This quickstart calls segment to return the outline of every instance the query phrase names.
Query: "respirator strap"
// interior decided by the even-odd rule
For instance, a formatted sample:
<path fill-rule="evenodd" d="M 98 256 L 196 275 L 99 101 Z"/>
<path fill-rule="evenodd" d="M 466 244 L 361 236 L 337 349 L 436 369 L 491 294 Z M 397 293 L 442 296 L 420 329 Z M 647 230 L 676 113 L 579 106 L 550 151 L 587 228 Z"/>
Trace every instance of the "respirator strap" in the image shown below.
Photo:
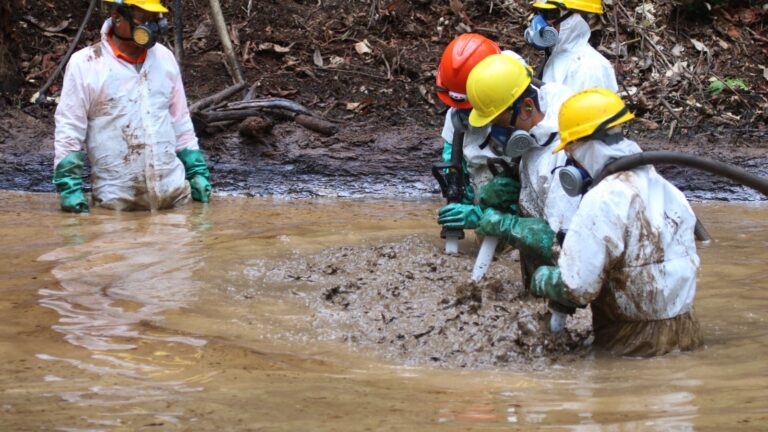
<path fill-rule="evenodd" d="M 557 132 L 552 132 L 549 136 L 547 140 L 540 146 L 544 147 L 548 146 L 557 138 L 558 134 Z"/>
<path fill-rule="evenodd" d="M 567 19 L 571 17 L 574 13 L 574 12 L 569 10 L 569 11 L 564 14 L 563 14 L 558 18 L 551 24 L 549 24 L 553 27 L 555 27 L 560 24 Z"/>

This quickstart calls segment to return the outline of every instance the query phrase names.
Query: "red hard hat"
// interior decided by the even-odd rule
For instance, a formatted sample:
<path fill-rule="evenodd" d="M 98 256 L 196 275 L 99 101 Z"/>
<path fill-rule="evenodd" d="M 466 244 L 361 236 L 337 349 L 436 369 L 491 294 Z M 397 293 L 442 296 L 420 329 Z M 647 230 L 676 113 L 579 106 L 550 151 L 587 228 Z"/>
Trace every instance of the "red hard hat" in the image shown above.
<path fill-rule="evenodd" d="M 468 76 L 474 66 L 489 55 L 498 54 L 502 52 L 496 43 L 481 35 L 473 33 L 463 33 L 450 42 L 444 51 L 438 68 L 436 81 L 437 89 L 437 96 L 446 104 L 457 109 L 468 109 L 472 106 L 466 96 L 466 84 Z"/>

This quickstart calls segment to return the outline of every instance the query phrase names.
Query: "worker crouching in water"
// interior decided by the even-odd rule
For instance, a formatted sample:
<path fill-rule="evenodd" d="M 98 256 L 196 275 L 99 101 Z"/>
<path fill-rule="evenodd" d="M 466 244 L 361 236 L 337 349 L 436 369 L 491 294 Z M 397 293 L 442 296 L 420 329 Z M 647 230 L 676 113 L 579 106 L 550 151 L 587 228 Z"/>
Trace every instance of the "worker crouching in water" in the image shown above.
<path fill-rule="evenodd" d="M 676 350 L 692 350 L 702 345 L 702 337 L 693 307 L 699 258 L 696 251 L 693 230 L 696 218 L 684 195 L 657 173 L 652 166 L 643 166 L 609 176 L 591 189 L 576 187 L 570 193 L 583 196 L 564 239 L 556 266 L 543 266 L 536 269 L 531 286 L 533 293 L 556 301 L 566 306 L 582 307 L 591 304 L 596 345 L 620 355 L 641 356 L 661 355 Z M 569 169 L 587 185 L 613 159 L 641 152 L 637 143 L 623 137 L 620 125 L 634 118 L 617 95 L 606 89 L 594 88 L 577 93 L 564 103 L 559 114 L 561 142 L 556 151 L 565 150 L 572 165 Z"/>
<path fill-rule="evenodd" d="M 193 130 L 179 68 L 172 52 L 155 41 L 168 27 L 161 14 L 169 11 L 157 0 L 127 0 L 113 6 L 111 16 L 104 24 L 101 31 L 101 42 L 81 50 L 73 55 L 66 70 L 60 103 L 56 111 L 54 183 L 61 195 L 62 210 L 79 213 L 88 211 L 88 202 L 82 190 L 81 178 L 86 152 L 90 162 L 94 204 L 117 210 L 149 210 L 170 208 L 188 201 L 190 196 L 197 201 L 207 202 L 211 191 L 208 168 Z"/>

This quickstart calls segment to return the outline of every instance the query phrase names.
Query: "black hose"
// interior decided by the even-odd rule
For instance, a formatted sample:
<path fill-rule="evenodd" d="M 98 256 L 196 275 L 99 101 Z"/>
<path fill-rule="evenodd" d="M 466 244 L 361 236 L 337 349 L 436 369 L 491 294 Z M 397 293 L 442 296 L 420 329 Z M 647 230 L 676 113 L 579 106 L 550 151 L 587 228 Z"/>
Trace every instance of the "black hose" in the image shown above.
<path fill-rule="evenodd" d="M 696 168 L 731 180 L 735 182 L 751 188 L 763 194 L 768 196 L 768 179 L 750 173 L 743 169 L 733 165 L 680 152 L 658 151 L 651 151 L 634 154 L 620 158 L 606 165 L 598 176 L 594 178 L 593 187 L 606 177 L 617 172 L 630 170 L 643 165 L 669 164 Z"/>
<path fill-rule="evenodd" d="M 741 168 L 725 163 L 679 152 L 659 151 L 651 151 L 634 154 L 620 158 L 606 165 L 603 169 L 593 180 L 592 187 L 596 186 L 602 180 L 608 176 L 623 171 L 627 171 L 643 165 L 670 164 L 695 168 L 729 179 L 758 191 L 768 196 L 768 179 L 752 174 Z M 698 241 L 710 241 L 711 237 L 701 222 L 697 217 L 694 234 Z"/>

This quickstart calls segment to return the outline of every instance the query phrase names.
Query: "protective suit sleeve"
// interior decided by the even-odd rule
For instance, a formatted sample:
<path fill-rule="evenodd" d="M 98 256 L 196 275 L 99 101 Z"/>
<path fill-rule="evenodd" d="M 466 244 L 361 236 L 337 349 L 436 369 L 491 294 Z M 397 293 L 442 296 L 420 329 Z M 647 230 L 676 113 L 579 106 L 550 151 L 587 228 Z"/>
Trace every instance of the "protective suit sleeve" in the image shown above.
<path fill-rule="evenodd" d="M 477 234 L 499 237 L 514 245 L 526 258 L 533 266 L 554 264 L 552 247 L 555 239 L 555 233 L 544 219 L 538 218 L 524 218 L 517 215 L 501 212 L 492 208 L 485 210 L 476 230 Z"/>
<path fill-rule="evenodd" d="M 90 104 L 90 94 L 83 78 L 77 57 L 73 56 L 73 60 L 68 64 L 65 73 L 60 101 L 55 113 L 54 158 L 54 169 L 69 153 L 82 151 L 88 124 L 88 112 Z"/>
<path fill-rule="evenodd" d="M 169 103 L 169 110 L 173 127 L 176 137 L 176 152 L 178 153 L 185 149 L 195 150 L 199 149 L 198 141 L 193 128 L 183 84 L 177 64 L 174 69 L 176 73 Z"/>
<path fill-rule="evenodd" d="M 212 188 L 209 177 L 209 171 L 203 155 L 200 150 L 184 149 L 177 155 L 184 165 L 186 173 L 186 179 L 189 181 L 192 192 L 192 198 L 197 201 L 208 203 Z"/>
<path fill-rule="evenodd" d="M 576 303 L 584 305 L 589 303 L 597 298 L 611 267 L 615 261 L 624 251 L 625 232 L 629 215 L 629 207 L 633 194 L 630 188 L 623 187 L 620 182 L 603 182 L 584 196 L 577 211 L 572 220 L 564 240 L 557 264 L 560 269 L 562 279 L 569 293 L 569 297 Z"/>
<path fill-rule="evenodd" d="M 88 202 L 82 190 L 82 175 L 84 164 L 84 154 L 80 151 L 75 151 L 67 154 L 57 165 L 54 173 L 53 182 L 61 196 L 61 206 L 62 210 L 75 213 L 86 213 L 89 211 Z"/>
<path fill-rule="evenodd" d="M 555 266 L 541 266 L 535 271 L 531 280 L 530 290 L 534 295 L 547 298 L 567 307 L 579 307 L 575 304 L 568 298 L 566 287 L 562 280 L 559 267 Z"/>
<path fill-rule="evenodd" d="M 518 210 L 518 202 L 520 197 L 521 185 L 517 180 L 507 177 L 497 176 L 480 188 L 479 203 L 480 207 L 484 209 L 489 208 L 494 208 L 501 211 L 516 214 Z"/>

